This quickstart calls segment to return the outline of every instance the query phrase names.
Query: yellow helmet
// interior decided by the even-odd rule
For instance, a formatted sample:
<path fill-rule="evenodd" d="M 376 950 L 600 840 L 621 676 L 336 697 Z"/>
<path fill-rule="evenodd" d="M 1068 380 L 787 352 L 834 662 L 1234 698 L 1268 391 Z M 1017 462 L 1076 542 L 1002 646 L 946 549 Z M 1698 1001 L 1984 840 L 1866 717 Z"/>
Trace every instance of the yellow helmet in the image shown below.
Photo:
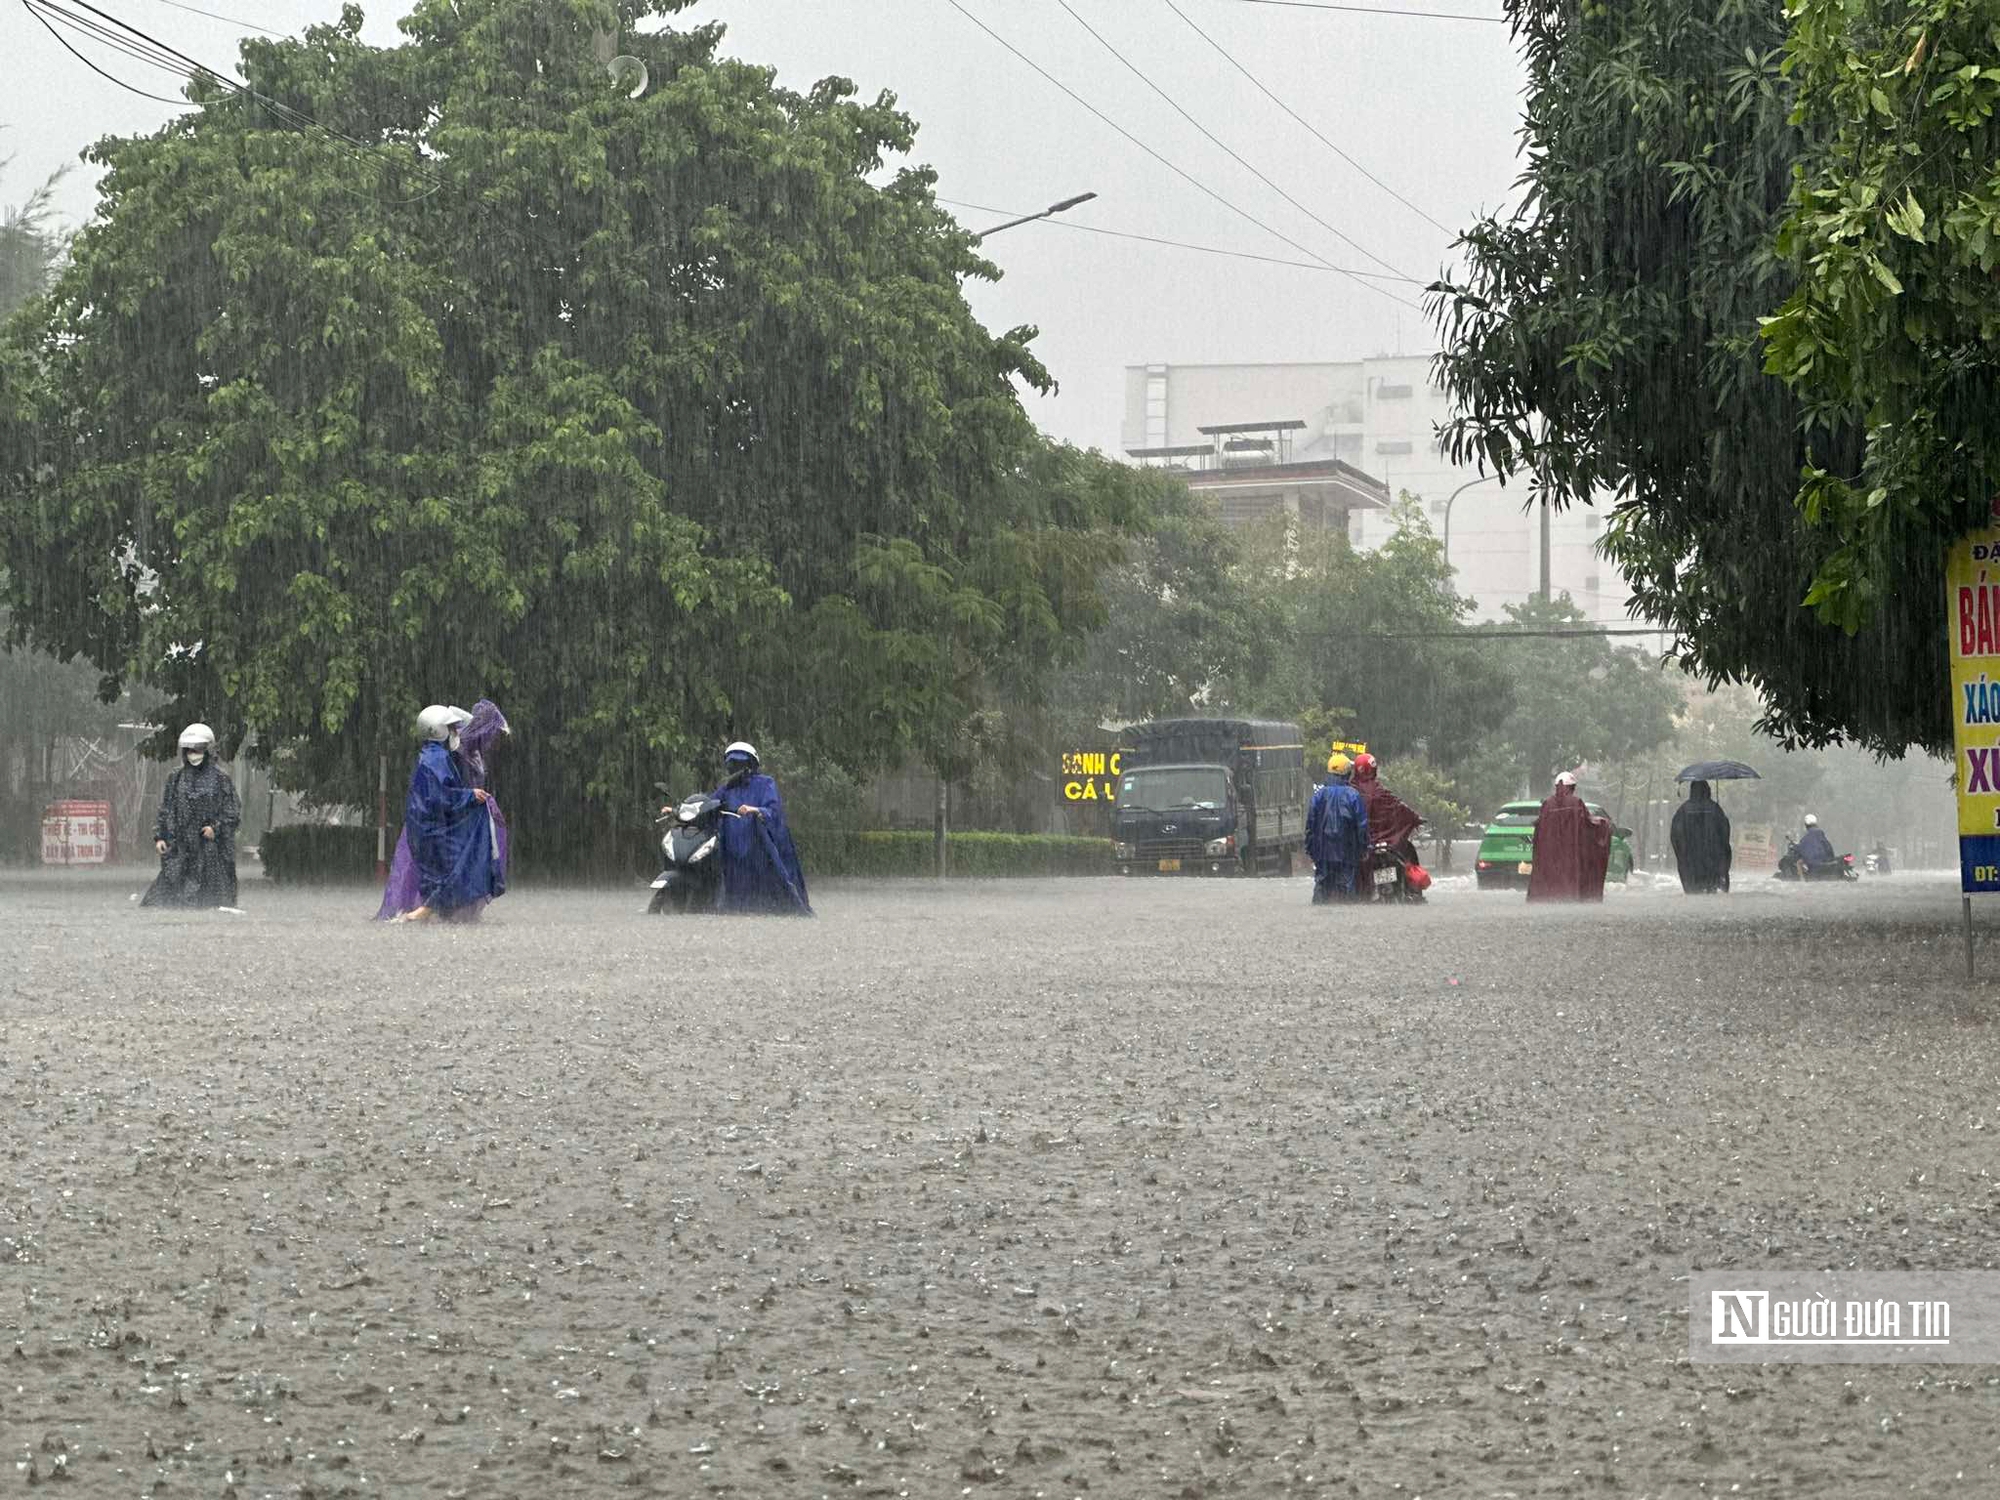
<path fill-rule="evenodd" d="M 1351 758 L 1344 752 L 1336 751 L 1331 755 L 1327 764 L 1328 772 L 1336 776 L 1345 776 L 1351 773 L 1353 764 Z"/>

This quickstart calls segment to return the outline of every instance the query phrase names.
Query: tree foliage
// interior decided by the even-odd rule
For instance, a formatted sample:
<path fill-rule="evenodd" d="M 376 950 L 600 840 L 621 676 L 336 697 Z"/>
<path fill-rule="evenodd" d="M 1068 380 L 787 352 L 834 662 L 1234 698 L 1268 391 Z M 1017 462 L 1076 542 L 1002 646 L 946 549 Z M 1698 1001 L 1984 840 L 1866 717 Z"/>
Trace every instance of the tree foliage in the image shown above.
<path fill-rule="evenodd" d="M 1992 420 L 2000 391 L 2000 196 L 2000 0 L 1796 0 L 1784 62 L 1795 88 L 1795 118 L 1823 143 L 1802 163 L 1779 246 L 1798 283 L 1765 327 L 1769 369 L 1799 392 L 1810 427 L 1836 431 L 1855 425 L 1865 433 L 1858 468 L 1830 459 L 1807 466 L 1798 497 L 1805 515 L 1839 539 L 1807 600 L 1851 629 L 1880 609 L 1894 608 L 1908 581 L 1898 567 L 1909 544 L 1941 548 L 1947 537 L 1985 522 L 2000 485 L 2000 429 Z"/>
<path fill-rule="evenodd" d="M 1360 736 L 1382 757 L 1423 752 L 1445 767 L 1463 760 L 1509 712 L 1512 700 L 1506 673 L 1481 643 L 1462 639 L 1471 603 L 1455 591 L 1438 542 L 1415 502 L 1405 495 L 1398 508 L 1394 532 L 1378 550 L 1358 552 L 1341 533 L 1300 532 L 1274 522 L 1250 536 L 1241 568 L 1251 587 L 1268 595 L 1278 646 L 1265 679 L 1234 689 L 1243 705 L 1275 715 Z"/>
<path fill-rule="evenodd" d="M 101 142 L 103 202 L 36 318 L 0 344 L 15 398 L 0 437 L 0 538 L 16 620 L 39 642 L 170 693 L 164 724 L 205 717 L 233 744 L 253 725 L 291 782 L 329 800 L 372 800 L 377 754 L 404 756 L 416 707 L 491 693 L 518 726 L 509 769 L 523 819 L 571 834 L 583 802 L 603 821 L 668 758 L 691 764 L 728 736 L 755 732 L 860 765 L 961 754 L 978 706 L 1062 657 L 1101 609 L 1093 588 L 1123 498 L 1098 468 L 1038 449 L 1013 383 L 1046 383 L 1022 332 L 990 336 L 965 305 L 962 278 L 995 275 L 913 167 L 873 180 L 915 137 L 891 95 L 861 103 L 839 78 L 798 94 L 720 53 L 720 27 L 634 31 L 684 0 L 422 0 L 391 49 L 361 43 L 358 10 L 299 39 L 244 43 L 245 95 L 194 84 L 200 108 L 148 138 Z M 628 99 L 595 58 L 597 34 L 615 28 L 652 77 L 644 97 Z"/>
<path fill-rule="evenodd" d="M 1702 8 L 1665 0 L 1578 6 L 1567 0 L 1508 0 L 1529 73 L 1522 207 L 1478 224 L 1464 238 L 1468 273 L 1433 296 L 1444 347 L 1437 369 L 1462 412 L 1446 436 L 1453 454 L 1527 481 L 1557 505 L 1617 501 L 1605 545 L 1633 585 L 1635 608 L 1677 634 L 1677 659 L 1711 683 L 1750 682 L 1764 698 L 1767 726 L 1790 739 L 1819 744 L 1846 736 L 1891 752 L 1949 739 L 1943 641 L 1937 618 L 1942 553 L 1933 527 L 1903 512 L 1884 517 L 1859 574 L 1831 515 L 1795 505 L 1799 477 L 1809 466 L 1839 475 L 1860 471 L 1862 428 L 1834 405 L 1811 406 L 1763 369 L 1758 323 L 1792 293 L 1796 272 L 1775 252 L 1797 165 L 1828 138 L 1820 121 L 1794 118 L 1795 93 L 1784 73 L 1785 16 L 1776 0 L 1732 0 Z M 1845 576 L 1869 609 L 1820 612 L 1826 579 Z"/>
<path fill-rule="evenodd" d="M 1490 649 L 1505 650 L 1514 693 L 1514 708 L 1496 735 L 1498 754 L 1531 796 L 1546 795 L 1556 775 L 1591 763 L 1628 760 L 1670 740 L 1675 733 L 1674 714 L 1680 703 L 1680 682 L 1637 651 L 1616 648 L 1603 635 L 1559 633 L 1587 628 L 1588 618 L 1565 593 L 1553 601 L 1505 606 L 1511 626 L 1523 631 L 1543 632 Z"/>
<path fill-rule="evenodd" d="M 1235 684 L 1260 685 L 1270 674 L 1278 649 L 1279 616 L 1272 594 L 1245 576 L 1241 545 L 1224 527 L 1211 504 L 1194 496 L 1181 481 L 1155 471 L 1123 469 L 1141 516 L 1124 541 L 1120 561 L 1104 578 L 1105 623 L 1090 635 L 1080 659 L 1060 673 L 1052 688 L 1052 704 L 1064 743 L 1086 744 L 1101 722 L 1133 722 L 1200 713 Z"/>

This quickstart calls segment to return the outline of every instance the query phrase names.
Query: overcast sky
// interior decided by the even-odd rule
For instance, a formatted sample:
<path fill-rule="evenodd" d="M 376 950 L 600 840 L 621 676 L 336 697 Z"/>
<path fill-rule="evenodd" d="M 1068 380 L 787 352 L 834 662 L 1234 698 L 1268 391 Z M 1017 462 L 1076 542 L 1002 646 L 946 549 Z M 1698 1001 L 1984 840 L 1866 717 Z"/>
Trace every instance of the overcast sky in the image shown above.
<path fill-rule="evenodd" d="M 995 329 L 1030 322 L 1061 393 L 1029 404 L 1041 426 L 1060 438 L 1117 451 L 1125 365 L 1137 363 L 1338 360 L 1435 347 L 1421 313 L 1419 288 L 1386 280 L 1361 284 L 1320 264 L 1431 279 L 1449 260 L 1451 232 L 1513 197 L 1522 74 L 1506 26 L 1231 0 L 1066 0 L 1110 48 L 1053 0 L 702 0 L 676 21 L 723 20 L 730 54 L 776 67 L 782 83 L 801 88 L 830 73 L 854 79 L 866 97 L 889 88 L 920 125 L 915 159 L 935 166 L 955 211 L 972 229 L 1089 190 L 1099 197 L 1057 221 L 1012 229 L 987 244 L 1006 279 L 971 289 L 977 313 Z M 0 0 L 0 56 L 8 59 L 9 86 L 0 102 L 0 155 L 15 158 L 0 182 L 0 202 L 13 203 L 99 136 L 153 131 L 176 111 L 126 92 L 69 55 L 17 0 Z M 231 68 L 242 28 L 161 0 L 92 0 L 219 71 Z M 338 0 L 184 0 L 282 32 L 337 16 Z M 98 65 L 138 88 L 173 97 L 175 82 L 135 61 L 78 42 Z M 1202 187 L 1147 154 L 980 29 L 959 5 Z M 1406 206 L 1281 110 L 1187 23 L 1191 21 L 1322 136 L 1413 206 Z M 1308 263 L 1279 265 L 1109 237 L 1081 225 Z M 95 204 L 90 174 L 78 165 L 58 196 L 65 219 L 81 223 Z M 1499 0 L 1360 0 L 1356 2 L 1497 17 Z M 399 2 L 366 7 L 368 40 L 393 45 Z M 1236 162 L 1121 62 L 1113 48 L 1244 160 Z"/>

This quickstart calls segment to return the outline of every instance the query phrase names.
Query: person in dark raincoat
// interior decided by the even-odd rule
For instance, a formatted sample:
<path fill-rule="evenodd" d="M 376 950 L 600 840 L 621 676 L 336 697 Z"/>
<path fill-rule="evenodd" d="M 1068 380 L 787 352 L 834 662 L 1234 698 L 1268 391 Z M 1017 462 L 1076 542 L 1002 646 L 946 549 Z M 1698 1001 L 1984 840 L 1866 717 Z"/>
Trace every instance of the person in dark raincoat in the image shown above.
<path fill-rule="evenodd" d="M 488 789 L 489 771 L 486 757 L 498 738 L 512 733 L 504 715 L 491 700 L 483 698 L 476 702 L 459 734 L 460 743 L 457 755 L 475 788 Z M 424 905 L 407 822 L 400 833 L 377 920 L 393 921 L 414 912 Z M 505 882 L 508 852 L 508 828 L 497 799 L 489 797 L 487 811 L 492 821 L 494 860 L 502 890 Z M 486 903 L 483 899 L 454 911 L 453 920 L 473 920 Z"/>
<path fill-rule="evenodd" d="M 1676 811 L 1671 824 L 1671 840 L 1684 893 L 1691 895 L 1728 892 L 1730 884 L 1731 849 L 1729 820 L 1705 780 L 1690 783 L 1689 797 Z"/>
<path fill-rule="evenodd" d="M 726 779 L 714 794 L 726 812 L 738 815 L 721 819 L 721 909 L 728 912 L 812 915 L 803 872 L 774 779 L 763 773 L 754 747 L 738 741 L 724 751 Z"/>
<path fill-rule="evenodd" d="M 1316 790 L 1308 809 L 1305 837 L 1306 852 L 1314 864 L 1313 904 L 1324 904 L 1355 899 L 1358 889 L 1358 877 L 1370 845 L 1369 822 L 1366 801 L 1350 783 L 1352 763 L 1344 753 L 1334 752 L 1328 763 L 1329 779 Z"/>
<path fill-rule="evenodd" d="M 1611 827 L 1608 819 L 1592 815 L 1578 794 L 1575 775 L 1567 772 L 1558 777 L 1554 792 L 1541 806 L 1534 834 L 1528 901 L 1602 901 L 1610 851 Z"/>
<path fill-rule="evenodd" d="M 459 756 L 460 732 L 472 717 L 461 709 L 434 704 L 419 715 L 417 728 L 423 741 L 406 796 L 405 830 L 417 874 L 421 905 L 394 921 L 475 920 L 486 902 L 504 893 L 505 887 L 494 853 L 495 824 L 488 810 L 491 795 L 472 781 L 471 774 Z"/>
<path fill-rule="evenodd" d="M 181 764 L 167 779 L 156 821 L 155 842 L 162 870 L 142 899 L 142 904 L 194 908 L 234 908 L 238 896 L 234 838 L 241 821 L 240 801 L 232 781 L 214 758 L 215 733 L 205 724 L 189 724 L 179 737 Z"/>

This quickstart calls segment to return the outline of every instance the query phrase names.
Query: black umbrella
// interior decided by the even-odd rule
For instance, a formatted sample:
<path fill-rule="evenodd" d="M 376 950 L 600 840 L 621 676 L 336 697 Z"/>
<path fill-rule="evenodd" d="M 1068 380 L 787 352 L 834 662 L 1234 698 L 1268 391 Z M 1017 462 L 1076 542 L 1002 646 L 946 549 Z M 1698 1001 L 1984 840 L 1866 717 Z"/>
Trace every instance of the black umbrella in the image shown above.
<path fill-rule="evenodd" d="M 1693 764 L 1680 771 L 1675 779 L 1680 782 L 1731 780 L 1742 779 L 1761 779 L 1759 773 L 1743 763 L 1734 761 L 1712 761 Z"/>

